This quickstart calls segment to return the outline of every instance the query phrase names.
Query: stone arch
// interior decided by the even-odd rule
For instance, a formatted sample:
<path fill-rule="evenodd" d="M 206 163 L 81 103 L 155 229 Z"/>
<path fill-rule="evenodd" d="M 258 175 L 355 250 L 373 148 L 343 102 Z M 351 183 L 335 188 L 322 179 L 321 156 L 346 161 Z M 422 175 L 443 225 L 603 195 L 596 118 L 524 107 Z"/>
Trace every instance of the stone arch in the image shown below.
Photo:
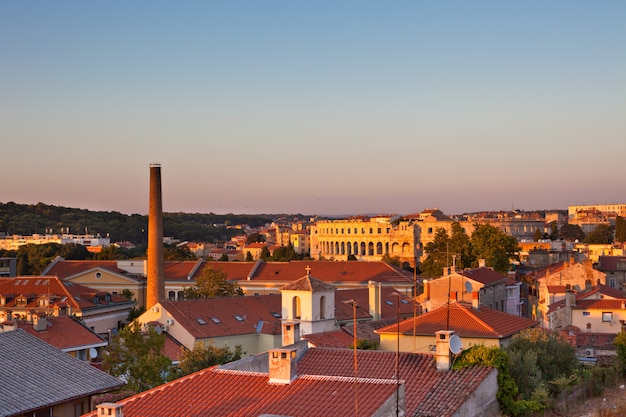
<path fill-rule="evenodd" d="M 292 300 L 292 306 L 293 318 L 296 319 L 300 319 L 301 317 L 301 301 L 299 297 L 298 296 L 294 296 Z"/>

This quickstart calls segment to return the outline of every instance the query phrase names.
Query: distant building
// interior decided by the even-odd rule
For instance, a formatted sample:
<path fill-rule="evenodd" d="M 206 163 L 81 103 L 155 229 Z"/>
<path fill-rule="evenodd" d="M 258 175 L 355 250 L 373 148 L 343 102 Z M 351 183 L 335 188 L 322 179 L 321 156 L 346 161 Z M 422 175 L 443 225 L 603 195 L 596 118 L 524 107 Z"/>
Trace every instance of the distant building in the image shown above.
<path fill-rule="evenodd" d="M 93 235 L 87 234 L 83 235 L 65 234 L 46 234 L 42 235 L 34 234 L 29 236 L 15 235 L 4 236 L 0 237 L 0 249 L 11 250 L 16 250 L 23 245 L 32 244 L 45 244 L 49 243 L 66 244 L 77 244 L 85 246 L 89 252 L 100 252 L 102 249 L 111 245 L 110 238 L 97 235 Z"/>
<path fill-rule="evenodd" d="M 599 212 L 615 217 L 615 216 L 626 217 L 626 204 L 597 204 L 595 205 L 572 205 L 568 206 L 568 216 L 570 221 L 577 219 L 581 217 L 587 216 L 589 212 L 595 211 Z"/>
<path fill-rule="evenodd" d="M 338 220 L 321 220 L 311 226 L 310 249 L 310 255 L 312 259 L 345 261 L 352 257 L 361 261 L 381 261 L 385 256 L 399 258 L 400 262 L 415 265 L 416 259 L 420 259 L 421 253 L 419 230 L 414 221 L 400 220 L 398 216 L 383 215 L 373 217 L 359 216 Z"/>
<path fill-rule="evenodd" d="M 17 274 L 17 258 L 11 257 L 0 257 L 0 278 L 4 278 L 15 277 Z"/>

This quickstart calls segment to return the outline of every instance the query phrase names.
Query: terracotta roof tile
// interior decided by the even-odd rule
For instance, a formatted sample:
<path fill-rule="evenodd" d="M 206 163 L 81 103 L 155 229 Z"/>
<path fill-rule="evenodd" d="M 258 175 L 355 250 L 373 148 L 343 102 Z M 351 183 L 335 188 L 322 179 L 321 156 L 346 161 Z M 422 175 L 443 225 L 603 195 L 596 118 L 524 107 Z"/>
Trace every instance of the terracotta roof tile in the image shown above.
<path fill-rule="evenodd" d="M 493 270 L 493 269 L 485 267 L 478 268 L 460 271 L 458 273 L 482 284 L 487 285 L 492 284 L 499 281 L 506 280 L 507 276 Z"/>
<path fill-rule="evenodd" d="M 445 329 L 449 318 L 449 329 L 454 330 L 457 335 L 461 337 L 488 338 L 502 338 L 510 336 L 524 329 L 534 327 L 538 324 L 536 321 L 483 307 L 474 310 L 468 303 L 456 302 L 450 304 L 449 308 L 445 306 L 419 316 L 405 320 L 400 323 L 400 333 L 413 335 L 414 327 L 417 335 L 434 335 L 437 330 Z M 394 324 L 378 330 L 378 333 L 396 333 L 398 325 Z"/>
<path fill-rule="evenodd" d="M 281 287 L 281 290 L 309 291 L 314 292 L 319 291 L 323 291 L 336 290 L 336 287 L 328 284 L 316 278 L 309 275 L 307 275 L 299 279 L 293 281 Z"/>
<path fill-rule="evenodd" d="M 266 296 L 255 296 L 199 300 L 167 301 L 161 302 L 161 307 L 171 314 L 177 324 L 185 328 L 190 334 L 199 339 L 233 335 L 252 334 L 256 332 L 259 321 L 263 321 L 260 332 L 266 334 L 281 334 L 281 316 L 276 317 L 271 313 L 281 314 L 281 295 L 268 295 Z M 219 323 L 214 322 L 212 318 L 218 319 Z M 239 316 L 243 321 L 238 320 L 235 316 Z"/>
<path fill-rule="evenodd" d="M 183 416 L 192 415 L 237 416 L 256 416 L 264 414 L 305 417 L 314 416 L 345 416 L 354 414 L 354 383 L 358 381 L 359 414 L 365 416 L 373 415 L 394 394 L 398 383 L 405 385 L 406 416 L 425 415 L 450 416 L 465 402 L 467 398 L 494 369 L 486 367 L 474 367 L 456 371 L 442 372 L 436 370 L 435 361 L 433 355 L 400 353 L 398 362 L 399 378 L 396 380 L 396 352 L 358 351 L 358 380 L 354 380 L 353 351 L 346 349 L 319 349 L 311 348 L 297 363 L 298 377 L 289 384 L 268 383 L 268 376 L 264 373 L 227 370 L 216 367 L 206 369 L 121 401 L 124 406 L 124 416 L 131 417 L 154 415 Z M 95 417 L 95 411 L 87 415 Z"/>
<path fill-rule="evenodd" d="M 18 327 L 41 340 L 59 349 L 66 350 L 72 350 L 81 348 L 96 346 L 105 346 L 107 342 L 75 319 L 66 316 L 64 317 L 46 317 L 47 326 L 45 331 L 40 331 L 34 330 L 33 325 L 29 322 L 17 321 Z"/>

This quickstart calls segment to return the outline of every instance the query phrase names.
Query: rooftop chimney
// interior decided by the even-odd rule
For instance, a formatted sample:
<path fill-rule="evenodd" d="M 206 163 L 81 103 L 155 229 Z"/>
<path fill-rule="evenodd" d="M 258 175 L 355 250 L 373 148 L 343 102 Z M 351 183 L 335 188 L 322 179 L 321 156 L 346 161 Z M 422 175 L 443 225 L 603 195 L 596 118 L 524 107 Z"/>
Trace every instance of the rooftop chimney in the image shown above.
<path fill-rule="evenodd" d="M 436 370 L 449 370 L 451 365 L 450 337 L 454 334 L 454 331 L 446 330 L 440 330 L 435 333 L 436 339 Z"/>
<path fill-rule="evenodd" d="M 123 417 L 123 405 L 114 403 L 103 403 L 96 406 L 97 413 L 97 417 Z"/>
<path fill-rule="evenodd" d="M 47 329 L 47 320 L 45 315 L 43 314 L 34 314 L 32 315 L 33 325 L 33 330 L 38 331 L 36 332 L 46 331 Z"/>
<path fill-rule="evenodd" d="M 297 348 L 292 348 L 288 349 L 282 348 L 284 349 L 273 349 L 268 351 L 269 361 L 269 382 L 272 383 L 287 384 L 296 379 L 297 375 L 296 366 Z"/>
<path fill-rule="evenodd" d="M 287 320 L 282 322 L 282 345 L 285 346 L 292 345 L 296 343 L 301 339 L 299 339 L 300 333 L 300 325 L 299 321 Z"/>
<path fill-rule="evenodd" d="M 484 259 L 478 259 L 478 266 L 479 268 L 483 268 L 486 267 L 486 260 Z"/>
<path fill-rule="evenodd" d="M 150 192 L 148 222 L 147 288 L 146 308 L 149 308 L 161 301 L 165 300 L 164 275 L 163 225 L 162 199 L 161 180 L 161 168 L 160 164 L 150 164 Z"/>
<path fill-rule="evenodd" d="M 374 281 L 368 281 L 369 310 L 369 314 L 373 317 L 373 320 L 381 320 L 381 284 Z"/>
<path fill-rule="evenodd" d="M 478 310 L 480 306 L 479 292 L 477 291 L 473 291 L 472 294 L 472 308 Z"/>

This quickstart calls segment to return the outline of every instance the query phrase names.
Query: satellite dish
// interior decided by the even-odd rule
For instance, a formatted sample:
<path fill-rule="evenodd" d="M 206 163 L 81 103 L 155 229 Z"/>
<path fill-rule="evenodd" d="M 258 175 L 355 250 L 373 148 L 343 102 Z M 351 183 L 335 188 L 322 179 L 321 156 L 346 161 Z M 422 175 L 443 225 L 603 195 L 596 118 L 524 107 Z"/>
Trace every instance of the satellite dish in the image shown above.
<path fill-rule="evenodd" d="M 472 293 L 472 289 L 473 290 L 471 282 L 467 281 L 465 283 L 465 289 L 466 293 Z"/>
<path fill-rule="evenodd" d="M 449 340 L 450 344 L 450 351 L 454 354 L 456 355 L 460 353 L 462 349 L 462 341 L 460 337 L 456 335 L 452 335 Z"/>
<path fill-rule="evenodd" d="M 161 335 L 163 331 L 161 326 L 157 325 L 156 324 L 155 329 L 157 333 L 157 334 Z"/>
<path fill-rule="evenodd" d="M 96 349 L 94 348 L 90 348 L 89 351 L 89 355 L 92 360 L 98 356 L 98 353 Z"/>

